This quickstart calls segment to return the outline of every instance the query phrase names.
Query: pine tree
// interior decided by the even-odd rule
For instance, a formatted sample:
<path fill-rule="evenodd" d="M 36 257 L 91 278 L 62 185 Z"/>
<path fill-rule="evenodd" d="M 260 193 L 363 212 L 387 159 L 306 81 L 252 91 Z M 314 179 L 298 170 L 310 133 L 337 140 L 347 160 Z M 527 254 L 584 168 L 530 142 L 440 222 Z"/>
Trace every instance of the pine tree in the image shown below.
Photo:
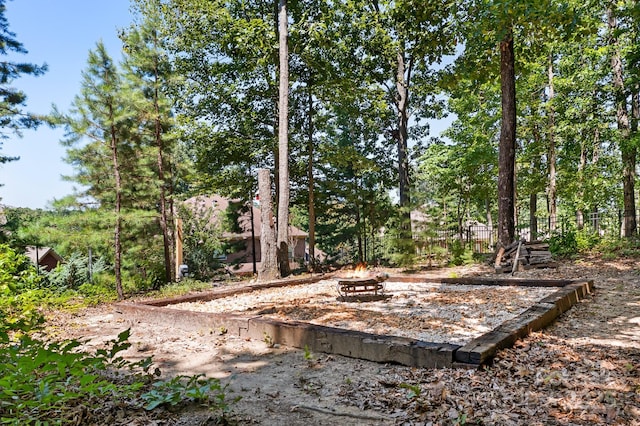
<path fill-rule="evenodd" d="M 12 82 L 17 78 L 24 75 L 40 76 L 47 70 L 47 65 L 38 65 L 8 61 L 0 61 L 0 149 L 2 145 L 2 140 L 8 138 L 10 134 L 20 134 L 20 130 L 34 128 L 42 122 L 38 117 L 23 110 L 26 104 L 27 97 L 25 93 L 11 86 Z M 0 55 L 8 55 L 12 53 L 24 54 L 28 53 L 21 43 L 15 38 L 15 34 L 9 30 L 9 24 L 5 16 L 6 7 L 5 0 L 0 0 Z M 17 157 L 10 157 L 0 154 L 0 164 L 19 159 Z"/>
<path fill-rule="evenodd" d="M 131 144 L 131 131 L 134 127 L 131 105 L 125 102 L 129 97 L 124 91 L 120 71 L 102 43 L 98 43 L 96 49 L 89 53 L 87 69 L 83 73 L 81 93 L 75 97 L 71 114 L 67 116 L 57 115 L 58 120 L 67 127 L 67 138 L 63 143 L 68 147 L 67 158 L 77 169 L 76 181 L 87 186 L 85 194 L 95 200 L 101 209 L 112 209 L 113 225 L 113 253 L 116 290 L 120 299 L 124 297 L 122 285 L 122 264 L 123 210 L 126 176 L 125 169 L 132 169 L 131 163 L 137 163 L 136 147 Z M 80 143 L 85 140 L 89 141 L 85 144 Z"/>
<path fill-rule="evenodd" d="M 175 168 L 172 161 L 176 140 L 173 131 L 174 121 L 171 109 L 171 102 L 165 92 L 170 85 L 173 74 L 163 45 L 164 39 L 160 32 L 161 15 L 160 6 L 157 1 L 138 0 L 136 4 L 141 21 L 122 34 L 126 54 L 124 64 L 125 77 L 132 93 L 136 95 L 134 108 L 138 116 L 140 144 L 149 151 L 149 155 L 155 156 L 155 165 L 151 167 L 154 173 L 152 190 L 144 210 L 150 210 L 157 204 L 159 212 L 159 223 L 163 241 L 164 265 L 164 281 L 169 282 L 173 281 L 174 271 L 174 226 L 172 200 L 174 187 L 172 173 Z"/>

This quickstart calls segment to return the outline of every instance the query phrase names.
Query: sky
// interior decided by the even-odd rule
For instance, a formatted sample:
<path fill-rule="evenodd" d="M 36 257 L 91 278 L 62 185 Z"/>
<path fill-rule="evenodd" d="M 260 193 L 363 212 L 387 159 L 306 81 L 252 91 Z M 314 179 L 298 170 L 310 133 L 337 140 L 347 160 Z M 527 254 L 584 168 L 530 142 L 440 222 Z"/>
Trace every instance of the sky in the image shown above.
<path fill-rule="evenodd" d="M 7 0 L 5 16 L 9 24 L 9 30 L 15 33 L 16 39 L 28 50 L 28 54 L 9 57 L 14 61 L 48 65 L 49 70 L 39 77 L 23 76 L 15 80 L 12 85 L 27 93 L 27 111 L 44 115 L 50 112 L 54 103 L 62 112 L 68 110 L 74 98 L 80 91 L 81 72 L 86 68 L 88 53 L 95 48 L 97 42 L 102 40 L 111 56 L 115 58 L 120 58 L 121 44 L 118 36 L 118 29 L 127 27 L 132 19 L 129 10 L 129 0 Z M 16 207 L 46 208 L 51 201 L 73 193 L 74 183 L 64 181 L 61 176 L 74 174 L 72 168 L 63 161 L 66 152 L 59 142 L 64 136 L 64 130 L 42 126 L 35 130 L 24 131 L 22 138 L 12 136 L 2 142 L 2 154 L 8 156 L 20 156 L 18 160 L 0 166 L 0 204 Z"/>

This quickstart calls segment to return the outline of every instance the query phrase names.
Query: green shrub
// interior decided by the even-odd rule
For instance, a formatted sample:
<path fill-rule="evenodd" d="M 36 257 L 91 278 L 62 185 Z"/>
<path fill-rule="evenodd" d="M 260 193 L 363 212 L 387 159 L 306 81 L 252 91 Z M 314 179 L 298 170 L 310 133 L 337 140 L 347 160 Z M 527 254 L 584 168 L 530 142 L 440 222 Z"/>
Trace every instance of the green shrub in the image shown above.
<path fill-rule="evenodd" d="M 456 266 L 470 264 L 476 263 L 473 255 L 473 251 L 464 245 L 462 241 L 458 239 L 454 239 L 451 244 L 450 247 L 451 258 L 450 263 Z"/>
<path fill-rule="evenodd" d="M 550 238 L 549 243 L 549 248 L 552 254 L 559 256 L 569 256 L 578 253 L 578 245 L 576 232 L 574 228 L 570 228 L 562 233 L 556 233 Z"/>
<path fill-rule="evenodd" d="M 93 261 L 91 267 L 91 272 L 89 268 L 89 257 L 78 253 L 74 253 L 67 259 L 65 263 L 59 265 L 50 272 L 45 273 L 43 283 L 45 285 L 52 290 L 60 292 L 70 289 L 77 289 L 84 284 L 90 282 L 93 274 L 99 274 L 107 270 L 105 262 L 102 258 Z"/>
<path fill-rule="evenodd" d="M 38 288 L 42 278 L 38 274 L 37 270 L 26 256 L 18 253 L 6 244 L 0 244 L 0 297 L 21 292 L 28 289 Z"/>

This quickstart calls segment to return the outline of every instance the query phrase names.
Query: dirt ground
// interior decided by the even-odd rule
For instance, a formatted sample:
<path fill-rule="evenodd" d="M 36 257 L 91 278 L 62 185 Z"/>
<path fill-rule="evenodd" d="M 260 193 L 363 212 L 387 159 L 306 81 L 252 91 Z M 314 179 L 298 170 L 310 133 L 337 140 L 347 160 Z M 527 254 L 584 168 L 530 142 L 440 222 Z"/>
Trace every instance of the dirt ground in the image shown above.
<path fill-rule="evenodd" d="M 444 425 L 467 424 L 500 425 L 640 425 L 640 262 L 633 259 L 609 262 L 597 259 L 584 259 L 576 262 L 564 262 L 556 269 L 517 272 L 514 276 L 562 279 L 592 279 L 596 287 L 595 294 L 574 307 L 548 328 L 516 343 L 515 347 L 499 352 L 493 365 L 483 370 L 445 369 L 421 369 L 381 364 L 344 357 L 269 345 L 262 341 L 250 341 L 225 334 L 190 334 L 163 327 L 130 322 L 117 316 L 109 305 L 88 309 L 76 314 L 57 315 L 49 324 L 49 331 L 53 337 L 90 339 L 87 349 L 96 348 L 125 329 L 130 328 L 132 346 L 125 355 L 133 360 L 152 355 L 163 375 L 198 374 L 219 378 L 228 386 L 228 397 L 243 397 L 233 407 L 228 419 L 243 425 Z M 155 425 L 213 425 L 216 417 L 205 408 L 191 408 L 158 416 L 142 413 L 132 414 L 124 424 Z M 428 271 L 432 276 L 470 276 L 495 275 L 488 267 L 474 266 Z"/>

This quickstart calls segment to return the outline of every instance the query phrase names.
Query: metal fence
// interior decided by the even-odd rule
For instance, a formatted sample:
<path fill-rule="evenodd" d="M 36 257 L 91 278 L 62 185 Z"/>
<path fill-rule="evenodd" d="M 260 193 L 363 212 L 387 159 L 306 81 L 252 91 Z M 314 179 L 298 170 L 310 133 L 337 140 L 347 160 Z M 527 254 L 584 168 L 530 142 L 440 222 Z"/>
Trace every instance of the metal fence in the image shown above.
<path fill-rule="evenodd" d="M 516 229 L 516 238 L 528 241 L 541 240 L 546 240 L 555 235 L 562 235 L 570 231 L 578 231 L 590 234 L 595 234 L 601 237 L 607 236 L 618 237 L 623 236 L 624 211 L 608 212 L 594 212 L 584 214 L 582 218 L 565 216 L 560 217 L 555 220 L 548 217 L 538 217 L 533 227 L 529 220 L 525 221 L 519 220 Z M 416 236 L 415 240 L 421 253 L 430 255 L 440 248 L 449 251 L 461 247 L 470 249 L 475 253 L 490 253 L 495 251 L 495 243 L 497 239 L 497 228 L 475 223 L 466 225 L 461 229 L 457 227 L 432 231 L 430 236 Z M 637 210 L 635 217 L 639 218 L 640 214 Z"/>

